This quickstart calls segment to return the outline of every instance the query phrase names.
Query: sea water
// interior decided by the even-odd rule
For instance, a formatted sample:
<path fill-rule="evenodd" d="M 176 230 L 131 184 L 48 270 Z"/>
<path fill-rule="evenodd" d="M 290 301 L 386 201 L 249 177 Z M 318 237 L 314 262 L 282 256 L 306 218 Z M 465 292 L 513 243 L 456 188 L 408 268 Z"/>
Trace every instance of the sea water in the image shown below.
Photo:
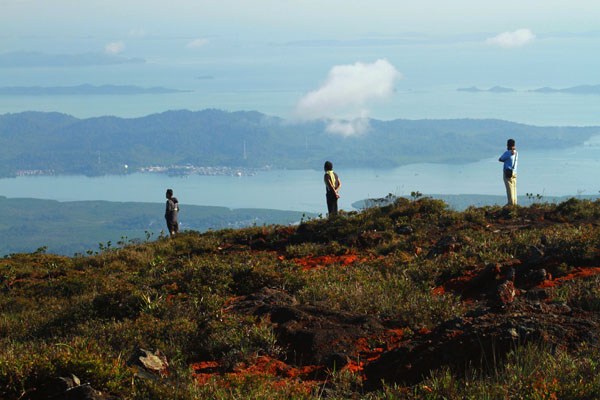
<path fill-rule="evenodd" d="M 133 173 L 128 175 L 95 177 L 75 176 L 46 176 L 10 178 L 0 179 L 0 195 L 12 198 L 19 197 L 50 199 L 61 201 L 104 200 L 108 201 L 163 202 L 166 189 L 171 187 L 182 204 L 221 206 L 232 208 L 263 208 L 326 213 L 323 172 L 315 170 L 270 170 L 258 172 L 250 176 L 215 176 L 193 175 L 178 177 L 148 173 Z M 505 196 L 505 191 L 502 176 L 502 165 L 497 159 L 504 149 L 500 148 L 498 154 L 474 163 L 460 164 L 442 164 L 426 163 L 412 164 L 392 169 L 336 169 L 342 182 L 340 208 L 352 211 L 352 203 L 368 198 L 379 198 L 391 193 L 398 196 L 407 196 L 416 191 L 426 194 L 476 194 Z M 542 151 L 520 148 L 518 171 L 518 195 L 564 196 L 598 195 L 600 190 L 597 172 L 600 168 L 600 137 L 596 137 L 577 147 Z"/>

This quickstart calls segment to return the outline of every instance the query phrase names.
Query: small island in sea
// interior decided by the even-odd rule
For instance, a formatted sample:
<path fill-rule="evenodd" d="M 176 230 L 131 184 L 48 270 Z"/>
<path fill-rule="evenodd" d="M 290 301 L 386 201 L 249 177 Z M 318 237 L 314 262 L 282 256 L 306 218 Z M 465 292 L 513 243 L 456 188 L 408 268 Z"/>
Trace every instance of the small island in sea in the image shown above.
<path fill-rule="evenodd" d="M 600 94 L 600 85 L 580 85 L 561 89 L 559 89 L 548 87 L 544 87 L 533 90 L 530 92 L 543 93 L 557 93 L 580 94 Z"/>
<path fill-rule="evenodd" d="M 515 92 L 515 90 L 511 88 L 499 86 L 495 86 L 488 89 L 481 89 L 477 87 L 473 86 L 472 87 L 464 88 L 458 88 L 457 91 L 472 92 L 476 93 L 479 92 L 483 92 L 502 93 L 506 93 Z"/>
<path fill-rule="evenodd" d="M 543 87 L 524 91 L 524 92 L 539 93 L 543 94 L 560 93 L 583 95 L 600 95 L 600 84 L 596 85 L 584 84 L 586 85 L 579 85 L 560 89 L 549 87 Z M 484 92 L 497 93 L 508 93 L 517 92 L 517 90 L 511 88 L 499 86 L 495 86 L 488 89 L 482 89 L 475 86 L 459 88 L 456 91 L 476 93 Z"/>
<path fill-rule="evenodd" d="M 33 96 L 56 95 L 126 95 L 149 94 L 162 94 L 188 92 L 190 90 L 183 90 L 160 87 L 153 87 L 147 88 L 130 85 L 102 85 L 98 86 L 89 84 L 83 84 L 74 86 L 55 86 L 51 87 L 33 86 L 28 87 L 22 86 L 0 87 L 0 95 L 24 95 Z"/>

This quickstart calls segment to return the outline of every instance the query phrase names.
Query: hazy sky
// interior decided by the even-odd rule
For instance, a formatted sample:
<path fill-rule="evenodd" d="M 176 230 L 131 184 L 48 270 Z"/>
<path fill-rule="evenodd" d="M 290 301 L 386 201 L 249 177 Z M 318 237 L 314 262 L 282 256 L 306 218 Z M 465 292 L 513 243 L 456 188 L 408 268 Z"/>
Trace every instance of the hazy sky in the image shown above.
<path fill-rule="evenodd" d="M 218 34 L 238 34 L 262 36 L 266 34 L 276 34 L 283 38 L 330 37 L 352 37 L 368 33 L 391 35 L 407 32 L 458 34 L 478 32 L 501 32 L 524 28 L 541 33 L 562 31 L 581 32 L 597 29 L 600 18 L 600 3 L 595 0 L 422 0 L 415 1 L 389 0 L 213 0 L 84 0 L 0 0 L 0 31 L 5 41 L 16 36 L 42 35 L 94 35 L 123 37 L 128 34 L 206 36 Z"/>

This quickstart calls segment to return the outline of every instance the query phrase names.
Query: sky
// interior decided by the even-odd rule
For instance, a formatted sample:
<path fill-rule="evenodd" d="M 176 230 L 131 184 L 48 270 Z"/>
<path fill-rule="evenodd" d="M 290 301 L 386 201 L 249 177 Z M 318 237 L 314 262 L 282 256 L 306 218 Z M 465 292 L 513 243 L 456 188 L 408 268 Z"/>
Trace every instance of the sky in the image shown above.
<path fill-rule="evenodd" d="M 543 33 L 562 31 L 566 32 L 595 30 L 600 16 L 600 7 L 595 0 L 451 0 L 421 0 L 415 1 L 383 0 L 171 0 L 167 2 L 160 0 L 85 0 L 0 0 L 0 24 L 3 36 L 54 35 L 76 35 L 119 36 L 134 32 L 160 36 L 165 35 L 204 36 L 241 33 L 258 37 L 275 33 L 285 38 L 350 37 L 371 32 L 386 35 L 410 32 L 445 34 L 460 34 L 478 32 L 501 32 L 524 28 Z"/>
<path fill-rule="evenodd" d="M 600 2 L 596 0 L 410 0 L 101 0 L 0 0 L 0 56 L 16 52 L 37 52 L 54 55 L 98 53 L 105 56 L 143 59 L 154 65 L 198 65 L 205 68 L 207 78 L 217 74 L 248 75 L 248 80 L 230 80 L 230 84 L 248 91 L 253 90 L 252 82 L 270 81 L 274 92 L 295 92 L 294 104 L 289 106 L 289 114 L 298 119 L 331 118 L 330 131 L 345 135 L 357 134 L 368 128 L 363 121 L 391 100 L 398 90 L 421 90 L 433 85 L 469 86 L 474 85 L 502 85 L 516 87 L 566 86 L 581 84 L 600 84 L 595 78 L 600 67 Z M 0 86 L 38 84 L 41 80 L 49 85 L 85 83 L 98 79 L 82 70 L 68 77 L 56 75 L 51 83 L 42 75 L 27 74 L 12 70 L 13 76 L 0 76 Z M 142 74 L 127 77 L 108 71 L 103 77 L 105 83 L 137 82 Z M 144 86 L 169 85 L 162 82 L 148 82 Z"/>

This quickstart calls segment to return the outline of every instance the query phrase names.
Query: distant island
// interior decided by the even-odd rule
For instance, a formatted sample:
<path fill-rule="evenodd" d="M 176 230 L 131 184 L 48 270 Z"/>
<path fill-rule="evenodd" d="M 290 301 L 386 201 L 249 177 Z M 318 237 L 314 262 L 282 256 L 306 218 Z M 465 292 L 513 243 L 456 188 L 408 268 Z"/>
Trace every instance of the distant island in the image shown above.
<path fill-rule="evenodd" d="M 38 86 L 26 87 L 20 86 L 4 87 L 0 87 L 0 95 L 25 95 L 34 96 L 57 95 L 128 95 L 151 94 L 162 94 L 188 92 L 187 90 L 183 90 L 160 87 L 154 87 L 146 88 L 130 85 L 103 85 L 97 86 L 89 84 L 83 84 L 75 86 L 66 86 L 46 87 Z"/>
<path fill-rule="evenodd" d="M 515 92 L 515 90 L 514 89 L 500 86 L 495 86 L 491 88 L 487 89 L 481 89 L 474 86 L 466 88 L 458 88 L 457 91 L 472 92 L 483 92 L 502 93 L 506 93 Z"/>
<path fill-rule="evenodd" d="M 0 177 L 31 175 L 79 175 L 94 176 L 143 172 L 156 172 L 179 175 L 188 173 L 240 175 L 251 174 L 253 170 L 265 168 L 280 169 L 318 169 L 326 159 L 334 159 L 336 167 L 369 168 L 392 168 L 419 162 L 464 164 L 495 155 L 507 132 L 518 137 L 521 146 L 542 150 L 577 146 L 600 134 L 600 127 L 541 127 L 491 119 L 411 120 L 369 120 L 369 131 L 362 135 L 346 137 L 327 133 L 327 121 L 293 122 L 254 111 L 227 112 L 213 109 L 199 111 L 177 110 L 135 118 L 121 118 L 110 116 L 81 119 L 61 113 L 28 112 L 0 115 Z"/>
<path fill-rule="evenodd" d="M 527 92 L 547 94 L 556 93 L 562 93 L 582 95 L 600 95 L 600 85 L 579 85 L 560 89 L 549 87 L 545 87 L 524 91 Z M 472 87 L 460 88 L 455 89 L 458 91 L 476 93 L 484 92 L 497 93 L 508 93 L 517 92 L 517 90 L 507 87 L 497 86 L 487 89 L 481 89 L 475 86 L 470 86 Z"/>
<path fill-rule="evenodd" d="M 64 54 L 49 54 L 38 52 L 9 52 L 0 54 L 0 68 L 24 68 L 47 67 L 80 67 L 100 65 L 133 64 L 145 63 L 146 61 L 141 58 L 128 58 L 123 56 L 100 53 Z"/>
<path fill-rule="evenodd" d="M 545 93 L 557 93 L 580 94 L 586 95 L 590 94 L 594 94 L 596 95 L 600 94 L 600 85 L 580 85 L 561 89 L 557 89 L 549 87 L 545 87 L 533 90 L 530 92 Z"/>

